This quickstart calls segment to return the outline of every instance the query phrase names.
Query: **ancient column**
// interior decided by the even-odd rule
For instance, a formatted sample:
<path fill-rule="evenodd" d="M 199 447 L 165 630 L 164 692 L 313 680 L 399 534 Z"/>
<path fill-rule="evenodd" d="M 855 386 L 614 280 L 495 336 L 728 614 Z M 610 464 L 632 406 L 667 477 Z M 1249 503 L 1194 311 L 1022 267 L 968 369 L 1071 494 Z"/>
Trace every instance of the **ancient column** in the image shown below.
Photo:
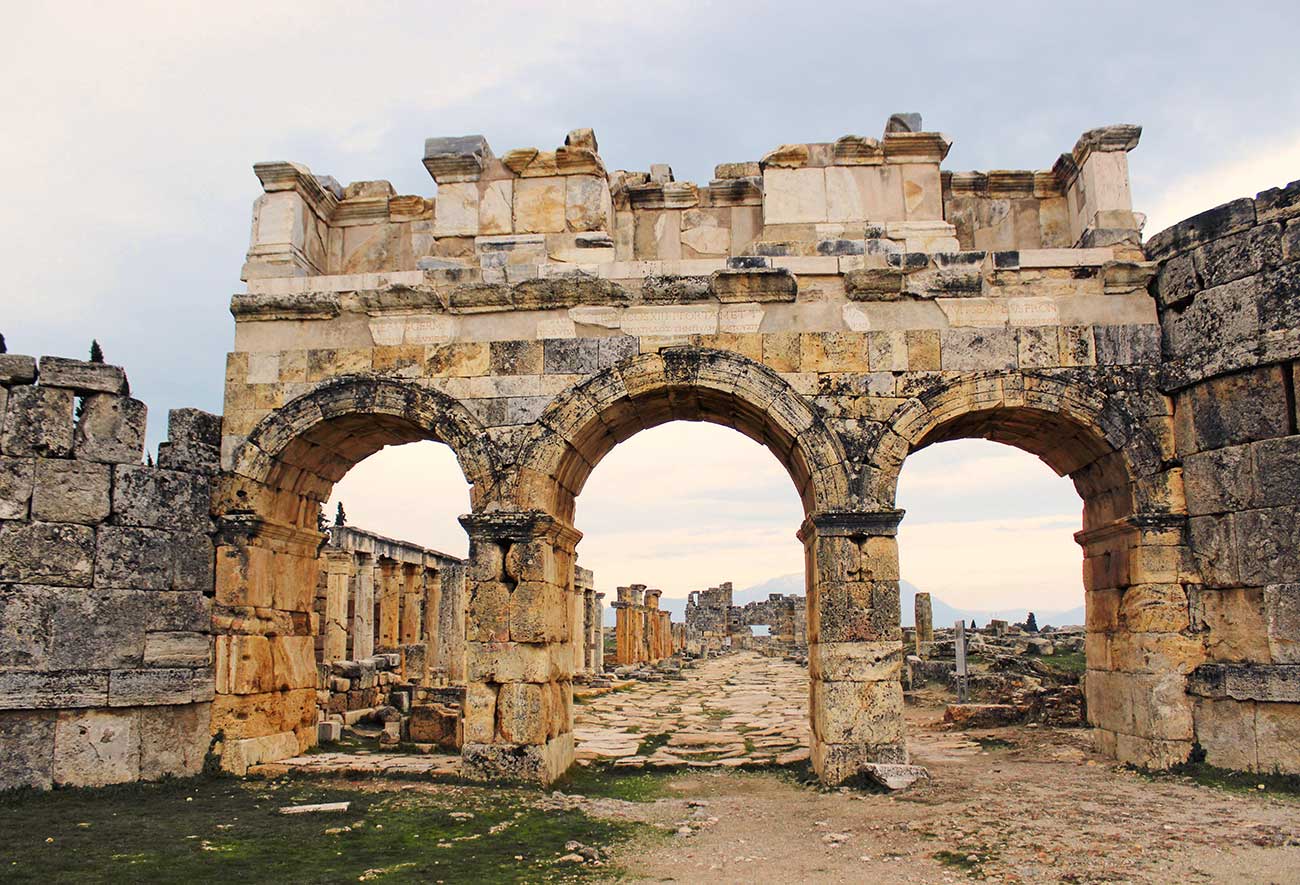
<path fill-rule="evenodd" d="M 375 625 L 374 621 L 375 601 L 375 578 L 376 566 L 372 557 L 365 554 L 356 554 L 357 564 L 354 585 L 352 639 L 351 659 L 360 660 L 373 655 L 375 644 Z"/>
<path fill-rule="evenodd" d="M 604 593 L 596 592 L 595 597 L 595 613 L 593 629 L 594 637 L 595 654 L 593 662 L 593 673 L 598 674 L 604 674 L 604 606 L 603 601 L 605 597 Z"/>
<path fill-rule="evenodd" d="M 633 621 L 635 616 L 631 587 L 617 587 L 617 600 L 611 604 L 615 610 L 616 623 L 615 627 L 616 639 L 615 664 L 620 667 L 635 663 L 635 634 Z"/>
<path fill-rule="evenodd" d="M 393 560 L 381 556 L 379 568 L 380 585 L 378 593 L 377 649 L 389 651 L 395 650 L 399 644 L 400 632 L 401 575 L 398 564 Z"/>
<path fill-rule="evenodd" d="M 596 662 L 596 594 L 594 588 L 586 587 L 583 591 L 584 621 L 583 646 L 584 658 L 584 671 L 589 674 L 593 674 L 597 671 Z"/>
<path fill-rule="evenodd" d="M 422 569 L 414 563 L 403 563 L 401 567 L 401 601 L 399 639 L 401 645 L 417 644 L 420 640 L 423 620 L 422 603 L 424 592 L 422 585 Z"/>
<path fill-rule="evenodd" d="M 353 570 L 353 557 L 349 552 L 327 548 L 324 556 L 326 567 L 327 580 L 322 629 L 323 645 L 321 661 L 328 662 L 347 659 L 348 632 L 347 615 L 349 586 Z"/>
<path fill-rule="evenodd" d="M 424 575 L 423 584 L 424 589 L 423 610 L 423 638 L 425 646 L 425 670 L 422 682 L 426 685 L 432 685 L 434 670 L 439 671 L 444 677 L 447 669 L 445 642 L 439 627 L 442 605 L 441 576 L 437 568 L 426 566 L 423 570 Z"/>
<path fill-rule="evenodd" d="M 467 671 L 464 715 L 463 771 L 469 777 L 526 779 L 549 783 L 563 773 L 573 760 L 572 715 L 572 653 L 567 600 L 572 578 L 574 547 L 582 534 L 540 511 L 496 512 L 468 515 L 460 518 L 470 537 L 466 619 Z"/>
<path fill-rule="evenodd" d="M 927 657 L 930 645 L 934 641 L 931 598 L 929 593 L 919 592 L 915 596 L 914 607 L 916 646 L 916 652 L 918 656 L 923 658 Z"/>
<path fill-rule="evenodd" d="M 645 603 L 646 585 L 632 584 L 633 620 L 633 663 L 646 663 L 649 659 L 649 652 L 647 644 L 647 611 Z"/>
<path fill-rule="evenodd" d="M 823 783 L 838 784 L 856 775 L 865 762 L 905 763 L 908 758 L 903 734 L 901 668 L 903 654 L 899 610 L 899 582 L 896 534 L 902 510 L 874 512 L 830 511 L 810 515 L 799 532 L 808 562 L 811 748 L 813 765 Z"/>
<path fill-rule="evenodd" d="M 661 623 L 659 615 L 659 601 L 662 591 L 657 589 L 647 589 L 644 594 L 646 613 L 646 661 L 654 663 L 663 657 L 662 652 Z"/>

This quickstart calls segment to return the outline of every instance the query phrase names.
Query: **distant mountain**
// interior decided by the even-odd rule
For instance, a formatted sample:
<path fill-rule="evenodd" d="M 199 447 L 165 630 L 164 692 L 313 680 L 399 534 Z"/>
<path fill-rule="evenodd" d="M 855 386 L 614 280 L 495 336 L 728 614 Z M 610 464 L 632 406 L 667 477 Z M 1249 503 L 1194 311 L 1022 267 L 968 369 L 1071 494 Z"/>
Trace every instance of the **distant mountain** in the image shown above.
<path fill-rule="evenodd" d="M 969 624 L 973 618 L 981 628 L 991 619 L 1002 619 L 1013 623 L 1023 621 L 1028 613 L 1027 609 L 972 610 L 954 608 L 932 594 L 931 600 L 933 623 L 938 628 L 951 627 L 959 617 Z M 733 591 L 733 604 L 740 605 L 766 599 L 769 594 L 804 595 L 804 574 L 794 573 L 772 578 L 745 589 Z M 1041 625 L 1063 626 L 1084 624 L 1085 608 L 1080 606 L 1063 612 L 1034 610 L 1037 622 Z M 914 601 L 918 588 L 906 581 L 901 581 L 899 586 L 902 626 L 914 626 Z M 660 597 L 660 608 L 672 612 L 672 619 L 676 622 L 684 621 L 687 599 Z M 606 626 L 614 626 L 614 611 L 609 605 L 610 600 L 607 595 L 605 614 Z"/>

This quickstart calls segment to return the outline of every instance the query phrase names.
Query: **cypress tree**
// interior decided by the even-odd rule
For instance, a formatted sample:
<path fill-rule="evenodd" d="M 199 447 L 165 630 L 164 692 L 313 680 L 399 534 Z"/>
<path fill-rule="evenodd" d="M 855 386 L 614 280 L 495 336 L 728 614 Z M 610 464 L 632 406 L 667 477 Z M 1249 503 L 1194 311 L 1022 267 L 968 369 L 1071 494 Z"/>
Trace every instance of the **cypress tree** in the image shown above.
<path fill-rule="evenodd" d="M 101 348 L 97 340 L 92 339 L 89 356 L 89 361 L 93 363 L 104 363 L 104 356 Z"/>
<path fill-rule="evenodd" d="M 340 501 L 337 506 L 334 523 L 337 526 L 346 526 L 346 514 L 342 502 Z"/>

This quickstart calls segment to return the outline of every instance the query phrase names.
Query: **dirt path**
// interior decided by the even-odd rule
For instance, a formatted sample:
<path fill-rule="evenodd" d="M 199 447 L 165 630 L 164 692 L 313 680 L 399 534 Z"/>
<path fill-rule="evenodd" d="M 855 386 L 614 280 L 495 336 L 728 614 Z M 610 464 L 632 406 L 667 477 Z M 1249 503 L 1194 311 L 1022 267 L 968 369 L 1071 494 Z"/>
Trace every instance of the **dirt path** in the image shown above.
<path fill-rule="evenodd" d="M 939 707 L 908 708 L 909 742 L 915 761 L 930 768 L 932 782 L 893 796 L 842 791 L 826 793 L 786 775 L 701 767 L 672 778 L 668 786 L 677 797 L 646 806 L 643 819 L 658 832 L 683 832 L 626 847 L 617 860 L 640 882 L 958 882 L 973 878 L 1005 882 L 1300 882 L 1300 803 L 1295 798 L 1230 792 L 1173 778 L 1152 779 L 1115 766 L 1092 754 L 1086 730 L 1031 728 L 954 732 L 944 728 Z M 752 676 L 778 665 L 798 672 L 796 666 L 739 654 L 691 685 L 714 703 L 725 706 L 729 685 L 752 685 Z M 767 705 L 782 712 L 803 701 L 806 683 L 788 673 L 773 682 L 783 696 Z M 639 688 L 622 694 L 634 709 Z M 726 717 L 711 720 L 715 731 Z"/>

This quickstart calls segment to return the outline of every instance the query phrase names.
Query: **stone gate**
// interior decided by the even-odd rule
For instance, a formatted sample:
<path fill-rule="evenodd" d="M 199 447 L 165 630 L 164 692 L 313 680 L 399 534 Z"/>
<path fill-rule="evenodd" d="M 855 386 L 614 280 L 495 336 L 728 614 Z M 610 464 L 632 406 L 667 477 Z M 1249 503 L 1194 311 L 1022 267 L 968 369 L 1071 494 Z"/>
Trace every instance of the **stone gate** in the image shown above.
<path fill-rule="evenodd" d="M 428 139 L 423 163 L 437 183 L 436 198 L 397 195 L 383 180 L 341 185 L 291 162 L 255 165 L 266 193 L 257 200 L 228 370 L 214 505 L 216 676 L 211 718 L 215 752 L 244 764 L 297 752 L 313 741 L 316 713 L 305 624 L 313 601 L 320 501 L 354 464 L 387 445 L 433 439 L 451 447 L 471 488 L 466 597 L 465 767 L 470 774 L 554 780 L 573 760 L 571 675 L 586 638 L 573 628 L 577 500 L 590 473 L 621 440 L 670 420 L 712 421 L 762 442 L 786 469 L 803 503 L 807 605 L 813 764 L 825 783 L 844 781 L 865 762 L 904 762 L 896 482 L 907 455 L 934 442 L 978 436 L 1028 450 L 1073 481 L 1084 503 L 1080 533 L 1087 604 L 1088 714 L 1102 749 L 1122 761 L 1159 768 L 1185 760 L 1199 743 L 1212 763 L 1300 771 L 1300 558 L 1296 555 L 1299 476 L 1293 361 L 1299 353 L 1300 183 L 1200 215 L 1142 244 L 1129 193 L 1127 161 L 1141 130 L 1121 125 L 1089 131 L 1047 171 L 948 172 L 940 167 L 951 143 L 912 115 L 895 115 L 880 138 L 846 136 L 831 144 L 783 144 L 757 162 L 722 163 L 707 187 L 675 180 L 670 168 L 608 172 L 590 130 L 574 130 L 556 150 L 516 149 L 497 156 L 480 136 Z"/>

